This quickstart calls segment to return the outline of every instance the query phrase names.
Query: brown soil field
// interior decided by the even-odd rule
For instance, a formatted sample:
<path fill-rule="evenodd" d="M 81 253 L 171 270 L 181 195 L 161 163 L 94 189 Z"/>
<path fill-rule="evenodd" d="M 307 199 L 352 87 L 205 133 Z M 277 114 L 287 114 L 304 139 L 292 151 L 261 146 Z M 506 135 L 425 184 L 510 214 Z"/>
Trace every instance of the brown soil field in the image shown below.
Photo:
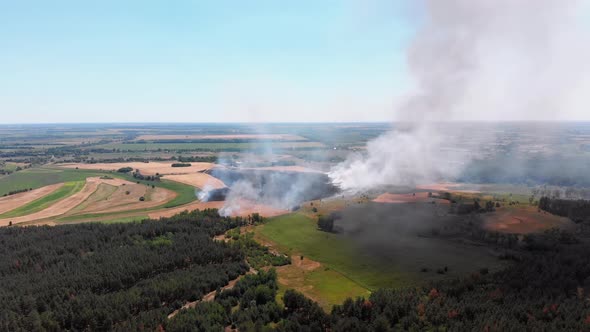
<path fill-rule="evenodd" d="M 49 194 L 56 190 L 64 184 L 61 183 L 50 185 L 33 190 L 31 191 L 25 192 L 0 198 L 0 214 L 10 211 L 33 201 Z"/>
<path fill-rule="evenodd" d="M 166 175 L 164 178 L 170 180 L 182 183 L 196 187 L 202 189 L 206 187 L 213 189 L 219 189 L 227 186 L 220 180 L 208 174 L 204 173 L 194 173 L 192 174 Z"/>
<path fill-rule="evenodd" d="M 159 206 L 171 200 L 176 197 L 176 193 L 166 189 L 157 187 L 153 188 L 143 185 L 129 182 L 125 185 L 118 186 L 115 191 L 107 197 L 103 197 L 99 189 L 88 199 L 88 203 L 85 208 L 79 211 L 80 214 L 89 213 L 102 213 L 115 212 L 148 208 Z M 138 199 L 143 196 L 147 199 L 143 202 Z"/>
<path fill-rule="evenodd" d="M 525 207 L 506 207 L 500 208 L 495 212 L 486 214 L 484 218 L 484 228 L 491 231 L 506 233 L 510 233 L 525 234 L 539 232 L 552 228 L 567 228 L 573 226 L 573 222 L 567 218 L 556 216 L 543 211 L 539 212 L 536 207 L 527 206 Z"/>
<path fill-rule="evenodd" d="M 214 167 L 216 164 L 203 162 L 191 162 L 191 167 L 173 167 L 170 165 L 174 162 L 152 162 L 148 163 L 138 162 L 123 162 L 119 163 L 103 163 L 89 164 L 81 163 L 61 164 L 60 167 L 69 168 L 75 168 L 91 170 L 100 170 L 115 171 L 121 168 L 128 167 L 135 169 L 139 169 L 142 174 L 147 175 L 154 175 L 158 173 L 162 175 L 171 174 L 188 174 L 200 172 Z"/>
<path fill-rule="evenodd" d="M 236 134 L 232 135 L 228 134 L 226 135 L 141 135 L 136 138 L 135 141 L 144 140 L 180 140 L 184 139 L 188 140 L 209 139 L 229 140 L 236 139 L 248 139 L 271 140 L 308 140 L 300 136 L 289 134 Z"/>
<path fill-rule="evenodd" d="M 449 201 L 435 198 L 429 197 L 427 192 L 417 192 L 419 193 L 401 194 L 397 194 L 385 193 L 378 196 L 377 198 L 373 199 L 373 202 L 384 203 L 419 203 L 417 202 L 429 203 L 433 201 L 444 204 L 449 204 Z"/>
<path fill-rule="evenodd" d="M 0 226 L 8 225 L 11 220 L 15 224 L 27 222 L 49 218 L 65 214 L 66 213 L 90 197 L 97 189 L 100 183 L 107 183 L 115 186 L 117 183 L 121 183 L 125 180 L 111 179 L 101 179 L 97 177 L 86 178 L 86 183 L 82 189 L 78 192 L 57 202 L 48 208 L 32 214 L 19 217 L 4 219 L 0 219 Z"/>

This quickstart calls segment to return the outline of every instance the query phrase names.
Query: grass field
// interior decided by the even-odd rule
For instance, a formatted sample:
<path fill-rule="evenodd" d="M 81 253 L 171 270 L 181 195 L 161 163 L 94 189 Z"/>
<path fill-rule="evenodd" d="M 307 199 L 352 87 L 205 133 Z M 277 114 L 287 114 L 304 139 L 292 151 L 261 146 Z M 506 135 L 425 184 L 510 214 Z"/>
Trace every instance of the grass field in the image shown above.
<path fill-rule="evenodd" d="M 31 214 L 42 210 L 50 206 L 56 202 L 74 194 L 79 191 L 84 187 L 85 181 L 71 181 L 64 184 L 64 185 L 53 192 L 47 195 L 22 206 L 10 211 L 0 215 L 0 219 L 16 217 Z"/>
<path fill-rule="evenodd" d="M 291 214 L 274 218 L 266 224 L 261 226 L 257 231 L 259 236 L 276 244 L 279 251 L 289 254 L 300 254 L 319 262 L 324 266 L 345 276 L 365 289 L 372 290 L 381 287 L 396 287 L 412 284 L 412 275 L 395 269 L 390 266 L 385 267 L 373 258 L 361 254 L 350 242 L 336 234 L 318 231 L 314 220 L 300 214 Z"/>
<path fill-rule="evenodd" d="M 439 239 L 418 237 L 410 238 L 396 246 L 394 252 L 383 252 L 381 257 L 375 257 L 373 253 L 357 247 L 353 241 L 342 235 L 318 231 L 314 220 L 304 215 L 297 213 L 274 218 L 256 229 L 258 240 L 272 244 L 281 252 L 291 254 L 301 254 L 342 275 L 357 284 L 368 290 L 385 287 L 400 287 L 416 285 L 426 281 L 452 278 L 475 272 L 484 267 L 494 271 L 502 264 L 484 248 L 464 245 Z M 332 294 L 335 289 L 339 289 L 342 285 L 323 284 L 324 278 L 311 275 L 306 280 L 317 290 L 325 289 L 324 294 Z M 444 266 L 449 266 L 449 272 L 442 275 L 433 271 Z M 423 266 L 429 268 L 429 273 L 419 272 Z"/>

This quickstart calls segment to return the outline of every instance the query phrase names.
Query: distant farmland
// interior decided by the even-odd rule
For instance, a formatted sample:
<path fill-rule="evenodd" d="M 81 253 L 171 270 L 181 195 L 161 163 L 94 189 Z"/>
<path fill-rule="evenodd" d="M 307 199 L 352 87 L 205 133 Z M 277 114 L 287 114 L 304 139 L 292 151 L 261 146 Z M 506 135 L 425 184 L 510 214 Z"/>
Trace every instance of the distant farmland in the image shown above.
<path fill-rule="evenodd" d="M 261 150 L 270 147 L 277 149 L 291 149 L 314 148 L 320 148 L 325 146 L 321 143 L 317 142 L 274 142 L 270 143 L 256 142 L 230 142 L 224 143 L 220 142 L 210 143 L 157 143 L 148 142 L 144 143 L 115 143 L 96 146 L 97 148 L 122 150 L 127 151 L 142 151 L 146 150 L 153 151 L 165 150 L 182 151 L 231 151 L 254 150 Z"/>

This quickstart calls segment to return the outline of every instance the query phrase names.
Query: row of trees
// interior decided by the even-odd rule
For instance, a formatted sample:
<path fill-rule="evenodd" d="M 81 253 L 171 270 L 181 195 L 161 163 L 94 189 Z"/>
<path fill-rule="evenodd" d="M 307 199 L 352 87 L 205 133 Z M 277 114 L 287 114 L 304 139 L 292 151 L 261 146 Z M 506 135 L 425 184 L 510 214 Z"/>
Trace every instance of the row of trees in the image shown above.
<path fill-rule="evenodd" d="M 539 200 L 539 208 L 550 213 L 569 218 L 575 222 L 586 222 L 590 221 L 590 201 L 586 200 L 575 200 L 552 198 L 545 196 Z"/>

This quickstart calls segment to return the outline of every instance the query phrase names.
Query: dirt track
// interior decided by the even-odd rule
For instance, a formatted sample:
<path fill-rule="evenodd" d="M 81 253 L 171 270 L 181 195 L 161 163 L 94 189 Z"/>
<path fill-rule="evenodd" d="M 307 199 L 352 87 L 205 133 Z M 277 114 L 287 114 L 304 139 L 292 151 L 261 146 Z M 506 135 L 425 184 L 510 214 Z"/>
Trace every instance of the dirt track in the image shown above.
<path fill-rule="evenodd" d="M 168 174 L 186 174 L 197 173 L 201 171 L 213 168 L 216 164 L 203 162 L 191 162 L 191 167 L 173 167 L 171 166 L 173 162 L 151 162 L 147 163 L 139 162 L 123 162 L 121 163 L 105 163 L 87 164 L 83 163 L 65 164 L 58 165 L 59 167 L 70 168 L 76 168 L 90 170 L 99 170 L 116 171 L 121 168 L 128 167 L 135 169 L 139 169 L 143 175 L 156 175 L 156 173 L 163 175 Z"/>
<path fill-rule="evenodd" d="M 57 184 L 49 185 L 30 191 L 4 197 L 0 197 L 0 214 L 13 210 L 17 208 L 33 201 L 49 194 L 53 192 L 62 186 L 63 186 L 63 183 L 59 183 Z"/>
<path fill-rule="evenodd" d="M 170 319 L 177 315 L 180 311 L 186 309 L 193 308 L 200 302 L 210 302 L 214 300 L 216 295 L 217 291 L 212 291 L 204 295 L 202 299 L 198 301 L 189 302 L 184 305 L 179 309 L 176 310 L 167 316 L 168 319 Z M 240 279 L 244 277 L 244 275 L 239 275 L 236 279 L 229 281 L 227 285 L 223 286 L 221 289 L 222 291 L 232 289 L 237 283 Z M 258 272 L 252 268 L 245 274 L 255 274 Z"/>

